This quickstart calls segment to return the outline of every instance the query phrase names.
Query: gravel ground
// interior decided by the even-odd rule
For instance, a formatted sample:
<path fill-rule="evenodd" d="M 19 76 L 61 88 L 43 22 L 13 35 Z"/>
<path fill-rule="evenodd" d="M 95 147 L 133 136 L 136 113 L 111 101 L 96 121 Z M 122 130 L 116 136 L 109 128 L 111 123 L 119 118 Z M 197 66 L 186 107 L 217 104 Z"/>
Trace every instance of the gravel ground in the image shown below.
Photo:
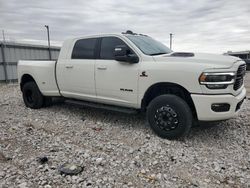
<path fill-rule="evenodd" d="M 21 98 L 21 94 L 17 85 L 8 85 L 0 84 L 0 187 L 122 187 L 250 187 L 250 124 L 249 120 L 250 110 L 250 101 L 246 101 L 238 117 L 211 127 L 200 126 L 192 128 L 190 135 L 185 140 L 173 141 L 161 139 L 154 134 L 146 123 L 143 115 L 130 115 L 57 103 L 50 107 L 37 110 L 32 110 L 25 107 Z M 75 176 L 66 176 L 59 173 L 58 168 L 66 162 L 72 162 L 84 167 L 83 171 Z M 37 159 L 45 155 L 49 161 L 42 164 Z"/>

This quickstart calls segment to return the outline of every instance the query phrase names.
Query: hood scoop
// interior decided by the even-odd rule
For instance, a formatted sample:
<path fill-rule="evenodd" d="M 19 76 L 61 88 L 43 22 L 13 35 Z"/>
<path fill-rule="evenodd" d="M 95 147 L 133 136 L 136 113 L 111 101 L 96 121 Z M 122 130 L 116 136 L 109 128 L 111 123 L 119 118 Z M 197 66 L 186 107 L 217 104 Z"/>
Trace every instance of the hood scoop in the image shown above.
<path fill-rule="evenodd" d="M 193 57 L 194 55 L 194 53 L 188 52 L 175 52 L 170 55 L 170 56 L 175 57 Z"/>

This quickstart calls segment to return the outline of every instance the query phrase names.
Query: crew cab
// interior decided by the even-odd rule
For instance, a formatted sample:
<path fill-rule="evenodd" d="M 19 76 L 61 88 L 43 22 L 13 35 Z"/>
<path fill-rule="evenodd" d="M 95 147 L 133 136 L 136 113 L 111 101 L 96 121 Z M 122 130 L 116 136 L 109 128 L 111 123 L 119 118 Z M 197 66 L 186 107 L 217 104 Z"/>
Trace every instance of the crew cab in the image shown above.
<path fill-rule="evenodd" d="M 146 116 L 151 127 L 158 136 L 169 139 L 173 139 L 185 136 L 189 132 L 194 120 L 203 121 L 216 121 L 225 120 L 234 117 L 240 109 L 246 95 L 246 90 L 243 82 L 246 69 L 246 63 L 237 57 L 201 53 L 181 52 L 174 52 L 163 44 L 146 35 L 134 33 L 130 31 L 120 34 L 107 34 L 90 36 L 66 40 L 63 44 L 57 61 L 32 61 L 22 60 L 18 62 L 18 77 L 24 102 L 26 106 L 33 109 L 37 109 L 46 106 L 51 103 L 52 97 L 61 97 L 71 101 L 85 102 L 85 104 L 92 104 L 99 105 L 105 108 L 121 109 L 129 111 L 136 111 L 145 112 Z"/>

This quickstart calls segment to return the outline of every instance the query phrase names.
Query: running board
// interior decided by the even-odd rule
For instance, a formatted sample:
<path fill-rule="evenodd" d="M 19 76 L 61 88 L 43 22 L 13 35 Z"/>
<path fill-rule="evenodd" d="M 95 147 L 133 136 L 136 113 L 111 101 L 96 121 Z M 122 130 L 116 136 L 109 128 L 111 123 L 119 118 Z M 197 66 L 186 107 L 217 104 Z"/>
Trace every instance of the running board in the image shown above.
<path fill-rule="evenodd" d="M 98 103 L 94 103 L 85 101 L 75 100 L 71 99 L 67 99 L 66 98 L 65 103 L 83 106 L 90 107 L 94 108 L 107 110 L 112 111 L 124 113 L 129 114 L 137 114 L 139 111 L 135 109 L 122 107 L 115 106 L 103 104 Z"/>

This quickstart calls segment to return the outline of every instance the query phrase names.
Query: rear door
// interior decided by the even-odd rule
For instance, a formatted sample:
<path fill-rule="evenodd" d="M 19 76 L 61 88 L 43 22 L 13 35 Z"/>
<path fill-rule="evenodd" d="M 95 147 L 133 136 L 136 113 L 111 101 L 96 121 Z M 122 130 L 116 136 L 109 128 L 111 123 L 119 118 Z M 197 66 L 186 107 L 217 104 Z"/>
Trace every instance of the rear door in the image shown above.
<path fill-rule="evenodd" d="M 127 45 L 123 40 L 117 37 L 112 36 L 108 37 L 104 37 L 100 39 L 99 44 L 99 55 L 96 61 L 95 75 L 96 81 L 96 88 L 97 98 L 100 102 L 117 105 L 129 107 L 136 107 L 137 105 L 138 83 L 139 63 L 133 64 L 126 62 L 119 62 L 115 60 L 113 52 L 114 52 L 115 46 L 120 45 Z M 134 53 L 132 49 L 130 53 Z"/>
<path fill-rule="evenodd" d="M 95 61 L 96 52 L 97 38 L 88 38 L 86 39 L 81 39 L 76 41 L 73 47 L 70 58 L 61 60 L 60 61 L 57 66 L 57 76 L 60 90 L 62 95 L 66 97 L 80 99 L 88 100 L 92 100 L 96 99 L 94 71 L 95 71 Z"/>

